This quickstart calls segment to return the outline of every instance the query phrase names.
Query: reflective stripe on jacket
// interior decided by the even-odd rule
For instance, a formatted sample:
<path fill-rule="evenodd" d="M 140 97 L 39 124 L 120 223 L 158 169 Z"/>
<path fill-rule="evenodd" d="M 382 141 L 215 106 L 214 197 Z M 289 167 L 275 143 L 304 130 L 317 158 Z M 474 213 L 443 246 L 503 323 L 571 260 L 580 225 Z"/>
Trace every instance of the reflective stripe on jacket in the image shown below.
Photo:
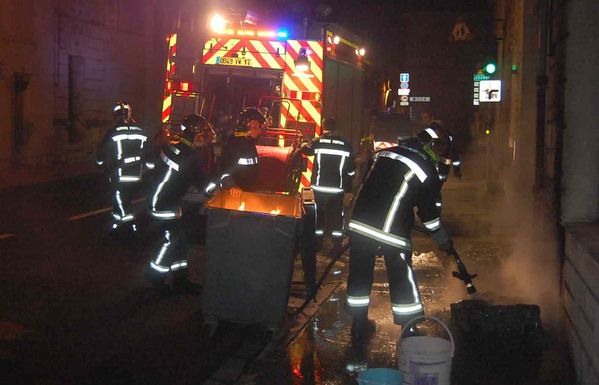
<path fill-rule="evenodd" d="M 102 141 L 99 148 L 96 163 L 105 167 L 115 182 L 139 182 L 142 178 L 142 156 L 147 138 L 142 128 L 135 126 L 124 126 L 117 126 L 107 132 Z"/>
<path fill-rule="evenodd" d="M 414 222 L 414 208 L 418 208 L 418 215 L 426 227 L 432 231 L 440 229 L 440 191 L 441 185 L 433 162 L 427 155 L 416 148 L 397 146 L 378 152 L 372 167 L 357 196 L 351 220 L 349 226 L 350 230 L 380 241 L 386 244 L 408 250 L 410 249 L 410 235 Z"/>
<path fill-rule="evenodd" d="M 342 193 L 350 187 L 351 178 L 355 173 L 354 158 L 352 154 L 352 147 L 346 140 L 339 136 L 333 136 L 325 135 L 320 137 L 313 139 L 311 143 L 303 152 L 307 155 L 314 156 L 314 167 L 312 171 L 311 185 L 314 190 L 326 193 Z"/>

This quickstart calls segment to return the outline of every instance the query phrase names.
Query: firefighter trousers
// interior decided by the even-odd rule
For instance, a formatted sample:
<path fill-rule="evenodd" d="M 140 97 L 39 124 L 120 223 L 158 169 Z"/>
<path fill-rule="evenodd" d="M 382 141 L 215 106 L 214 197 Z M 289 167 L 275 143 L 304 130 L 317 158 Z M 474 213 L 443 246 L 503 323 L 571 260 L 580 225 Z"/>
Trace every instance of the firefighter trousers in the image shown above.
<path fill-rule="evenodd" d="M 181 225 L 181 220 L 177 218 L 178 219 L 160 220 L 160 225 L 162 236 L 162 241 L 158 248 L 154 257 L 150 264 L 151 269 L 159 273 L 165 274 L 169 272 L 176 272 L 187 268 L 187 245 L 185 233 Z"/>
<path fill-rule="evenodd" d="M 368 307 L 370 303 L 370 295 L 374 277 L 374 270 L 375 260 L 378 255 L 384 256 L 388 279 L 394 324 L 403 325 L 413 318 L 424 314 L 416 279 L 411 267 L 411 251 L 401 249 L 381 243 L 376 240 L 351 232 L 350 237 L 350 269 L 348 284 L 346 304 L 349 311 L 355 318 L 366 318 L 368 313 Z"/>
<path fill-rule="evenodd" d="M 344 212 L 343 201 L 344 196 L 343 192 L 339 193 L 329 193 L 314 191 L 314 197 L 317 211 L 316 214 L 316 227 L 315 234 L 318 236 L 331 235 L 333 239 L 337 238 L 338 239 L 343 236 Z"/>
<path fill-rule="evenodd" d="M 112 225 L 113 230 L 131 225 L 132 230 L 136 231 L 135 222 L 135 215 L 132 210 L 132 196 L 138 184 L 139 183 L 132 183 L 112 182 L 112 193 L 113 207 L 112 216 L 113 220 Z"/>

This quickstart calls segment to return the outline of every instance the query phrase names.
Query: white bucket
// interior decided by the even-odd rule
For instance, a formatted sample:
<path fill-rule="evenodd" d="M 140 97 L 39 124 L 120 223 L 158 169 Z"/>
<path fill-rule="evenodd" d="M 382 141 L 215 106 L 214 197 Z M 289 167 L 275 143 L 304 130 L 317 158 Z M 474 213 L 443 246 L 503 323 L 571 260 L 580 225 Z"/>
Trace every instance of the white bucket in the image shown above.
<path fill-rule="evenodd" d="M 409 321 L 402 329 L 397 345 L 398 367 L 404 378 L 404 385 L 450 385 L 452 359 L 454 352 L 454 341 L 450 331 L 442 321 L 434 317 L 419 316 Z M 440 324 L 446 331 L 449 336 L 450 340 L 436 337 L 426 336 L 415 336 L 403 338 L 404 331 L 409 330 L 411 324 L 420 319 L 433 320 Z"/>

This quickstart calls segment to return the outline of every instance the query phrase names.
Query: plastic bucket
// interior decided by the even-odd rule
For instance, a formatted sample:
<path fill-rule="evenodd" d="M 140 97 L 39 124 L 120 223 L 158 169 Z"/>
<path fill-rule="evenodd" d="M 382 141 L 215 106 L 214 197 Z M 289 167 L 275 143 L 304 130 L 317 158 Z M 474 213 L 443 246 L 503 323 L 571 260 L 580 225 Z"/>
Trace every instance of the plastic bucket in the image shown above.
<path fill-rule="evenodd" d="M 360 372 L 357 379 L 359 385 L 403 385 L 403 377 L 401 373 L 397 370 L 388 368 L 372 368 L 370 369 L 366 369 Z"/>
<path fill-rule="evenodd" d="M 404 385 L 450 385 L 452 359 L 455 347 L 453 337 L 447 326 L 440 320 L 434 317 L 419 316 L 409 321 L 403 328 L 398 341 L 397 345 L 398 367 L 404 378 Z M 427 336 L 415 336 L 403 338 L 404 331 L 409 330 L 411 324 L 420 319 L 433 320 L 440 324 L 445 330 L 449 336 L 449 340 L 437 337 Z"/>

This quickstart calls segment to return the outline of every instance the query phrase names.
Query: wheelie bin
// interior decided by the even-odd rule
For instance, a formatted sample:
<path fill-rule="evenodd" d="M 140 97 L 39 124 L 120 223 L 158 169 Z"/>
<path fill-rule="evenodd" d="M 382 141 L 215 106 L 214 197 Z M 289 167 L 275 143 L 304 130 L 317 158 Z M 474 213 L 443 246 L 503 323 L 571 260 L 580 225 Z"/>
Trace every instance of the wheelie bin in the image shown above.
<path fill-rule="evenodd" d="M 286 313 L 294 261 L 301 232 L 303 209 L 301 196 L 297 194 L 275 194 L 242 192 L 239 196 L 234 196 L 227 190 L 221 190 L 207 203 L 206 252 L 202 309 L 205 323 L 214 331 L 220 319 L 237 323 L 261 325 L 275 332 L 280 326 Z"/>

